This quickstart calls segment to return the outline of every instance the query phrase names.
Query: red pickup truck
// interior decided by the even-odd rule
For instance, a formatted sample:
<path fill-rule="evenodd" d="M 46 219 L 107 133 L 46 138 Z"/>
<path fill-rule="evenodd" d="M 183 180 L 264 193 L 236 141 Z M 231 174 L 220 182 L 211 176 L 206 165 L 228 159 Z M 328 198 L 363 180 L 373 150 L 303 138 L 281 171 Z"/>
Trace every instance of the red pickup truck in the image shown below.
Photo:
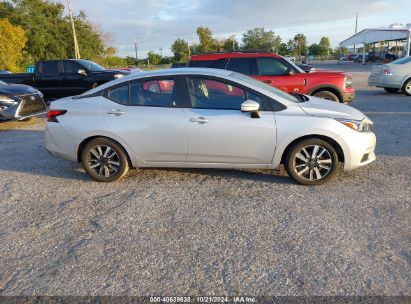
<path fill-rule="evenodd" d="M 355 90 L 353 86 L 351 75 L 343 72 L 333 71 L 317 71 L 306 73 L 292 62 L 274 53 L 255 52 L 251 53 L 245 52 L 232 52 L 228 53 L 214 53 L 199 55 L 192 55 L 188 67 L 199 67 L 223 69 L 230 70 L 248 75 L 278 88 L 289 93 L 296 93 L 315 96 L 343 103 L 349 103 L 355 98 Z"/>

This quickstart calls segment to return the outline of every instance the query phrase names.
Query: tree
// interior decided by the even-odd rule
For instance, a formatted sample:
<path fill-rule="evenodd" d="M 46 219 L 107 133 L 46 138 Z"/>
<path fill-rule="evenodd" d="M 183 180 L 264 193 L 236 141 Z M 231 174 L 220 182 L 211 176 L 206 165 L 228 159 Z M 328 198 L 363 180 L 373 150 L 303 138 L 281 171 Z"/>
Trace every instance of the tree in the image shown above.
<path fill-rule="evenodd" d="M 321 55 L 322 53 L 322 49 L 320 45 L 318 44 L 311 44 L 308 48 L 310 55 L 317 56 Z"/>
<path fill-rule="evenodd" d="M 197 30 L 197 34 L 199 38 L 200 42 L 198 51 L 201 53 L 205 53 L 214 51 L 215 45 L 215 41 L 212 36 L 212 33 L 210 29 L 206 27 L 198 27 Z"/>
<path fill-rule="evenodd" d="M 182 63 L 183 62 L 188 62 L 189 58 L 189 46 L 187 42 L 183 39 L 177 38 L 179 39 L 175 40 L 171 47 L 171 49 L 174 54 L 174 61 Z"/>
<path fill-rule="evenodd" d="M 322 37 L 320 41 L 319 45 L 321 49 L 321 55 L 328 55 L 331 49 L 331 45 L 328 37 Z"/>
<path fill-rule="evenodd" d="M 149 51 L 147 55 L 147 59 L 149 60 L 150 64 L 155 65 L 156 65 L 160 64 L 162 59 L 161 55 L 156 53 L 152 51 Z"/>
<path fill-rule="evenodd" d="M 295 46 L 295 44 L 293 40 L 291 38 L 287 43 L 287 47 L 289 54 L 291 54 L 296 55 Z"/>
<path fill-rule="evenodd" d="M 233 35 L 224 40 L 223 50 L 226 52 L 234 51 L 239 49 L 239 45 L 234 35 Z"/>
<path fill-rule="evenodd" d="M 250 30 L 243 34 L 242 42 L 243 42 L 242 48 L 246 50 L 254 49 L 258 50 L 271 51 L 277 51 L 281 43 L 281 38 L 272 31 L 267 31 L 263 28 L 255 28 Z"/>
<path fill-rule="evenodd" d="M 300 33 L 295 35 L 294 40 L 295 49 L 297 53 L 298 56 L 305 56 L 307 52 L 307 41 L 305 35 Z"/>
<path fill-rule="evenodd" d="M 18 70 L 18 62 L 22 56 L 22 51 L 24 47 L 27 40 L 24 31 L 21 27 L 17 26 L 13 26 L 7 19 L 0 19 L 0 69 L 3 69 L 15 71 Z"/>
<path fill-rule="evenodd" d="M 24 30 L 28 40 L 25 46 L 24 51 L 26 55 L 26 63 L 34 63 L 34 61 L 45 59 L 57 59 L 74 57 L 74 43 L 71 34 L 71 29 L 68 16 L 64 16 L 64 4 L 44 0 L 7 0 L 0 3 L 0 18 L 8 18 L 11 24 L 21 26 Z M 80 12 L 74 19 L 80 50 L 81 58 L 94 59 L 102 56 L 104 52 L 104 45 L 102 39 L 102 33 L 96 29 L 96 27 L 89 22 L 84 12 Z"/>
<path fill-rule="evenodd" d="M 281 43 L 277 51 L 279 55 L 283 55 L 281 56 L 287 55 L 291 52 L 290 51 L 286 43 Z"/>

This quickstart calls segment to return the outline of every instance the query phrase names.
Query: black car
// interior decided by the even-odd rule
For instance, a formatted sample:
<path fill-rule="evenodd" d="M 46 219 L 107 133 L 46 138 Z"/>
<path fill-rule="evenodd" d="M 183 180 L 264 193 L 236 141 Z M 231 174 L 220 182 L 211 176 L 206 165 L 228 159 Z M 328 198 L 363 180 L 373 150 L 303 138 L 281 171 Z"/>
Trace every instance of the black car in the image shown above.
<path fill-rule="evenodd" d="M 15 120 L 22 120 L 45 113 L 47 109 L 43 99 L 42 93 L 32 87 L 26 85 L 10 84 L 0 81 L 0 122 Z"/>
<path fill-rule="evenodd" d="M 99 85 L 121 77 L 130 74 L 128 71 L 108 70 L 91 61 L 80 59 L 68 59 L 66 60 L 47 60 L 36 62 L 35 73 L 26 73 L 8 74 L 0 75 L 0 80 L 8 83 L 23 84 L 31 86 L 36 88 L 44 94 L 46 100 L 70 96 L 78 95 Z"/>

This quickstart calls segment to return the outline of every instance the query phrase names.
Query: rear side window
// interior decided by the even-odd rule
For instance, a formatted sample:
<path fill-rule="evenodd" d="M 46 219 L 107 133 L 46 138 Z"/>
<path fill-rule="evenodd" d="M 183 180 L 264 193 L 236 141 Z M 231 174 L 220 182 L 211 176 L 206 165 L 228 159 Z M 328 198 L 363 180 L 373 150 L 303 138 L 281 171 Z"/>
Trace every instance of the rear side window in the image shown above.
<path fill-rule="evenodd" d="M 255 74 L 254 71 L 253 64 L 254 66 L 255 59 L 251 58 L 230 58 L 228 63 L 226 69 L 229 70 L 243 74 L 247 75 L 251 75 Z"/>
<path fill-rule="evenodd" d="M 225 65 L 225 60 L 227 59 L 220 59 L 216 60 L 212 60 L 194 61 L 190 61 L 189 63 L 189 67 L 209 68 L 224 69 Z"/>
<path fill-rule="evenodd" d="M 54 75 L 58 74 L 58 62 L 56 61 L 52 61 L 54 62 L 42 62 L 41 65 L 41 74 L 46 75 Z"/>
<path fill-rule="evenodd" d="M 109 99 L 117 103 L 124 105 L 128 105 L 129 103 L 129 85 L 127 82 L 127 84 L 120 86 L 115 87 L 108 90 L 107 95 L 108 99 Z"/>
<path fill-rule="evenodd" d="M 164 107 L 176 107 L 175 96 L 175 88 L 173 79 L 160 79 L 158 80 L 142 81 L 132 82 L 130 85 L 130 105 L 135 106 L 141 106 Z"/>
<path fill-rule="evenodd" d="M 287 74 L 287 72 L 290 68 L 286 63 L 275 58 L 258 58 L 257 60 L 257 64 L 259 73 L 257 73 L 261 76 L 282 76 Z"/>

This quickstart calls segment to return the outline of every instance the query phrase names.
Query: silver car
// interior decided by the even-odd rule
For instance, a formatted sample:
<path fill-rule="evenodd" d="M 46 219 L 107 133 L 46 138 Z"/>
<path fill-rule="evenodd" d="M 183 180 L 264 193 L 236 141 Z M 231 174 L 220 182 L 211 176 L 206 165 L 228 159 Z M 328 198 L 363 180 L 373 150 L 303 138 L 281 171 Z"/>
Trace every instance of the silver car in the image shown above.
<path fill-rule="evenodd" d="M 379 65 L 373 66 L 372 71 L 368 79 L 369 86 L 373 86 L 380 87 L 384 88 L 387 92 L 392 93 L 396 93 L 401 89 L 404 94 L 411 96 L 411 56 L 409 57 L 405 57 L 384 65 Z"/>
<path fill-rule="evenodd" d="M 76 97 L 66 98 L 53 102 L 49 111 L 45 135 L 47 150 L 54 156 L 74 162 L 81 162 L 86 172 L 97 181 L 108 182 L 116 180 L 125 175 L 129 168 L 152 167 L 215 168 L 252 168 L 278 170 L 283 163 L 290 177 L 302 184 L 313 185 L 324 183 L 335 174 L 338 162 L 344 162 L 344 169 L 348 170 L 363 166 L 375 160 L 376 137 L 373 132 L 373 124 L 363 113 L 351 107 L 311 96 L 290 95 L 263 83 L 238 73 L 217 69 L 180 68 L 134 74 L 105 84 Z"/>

